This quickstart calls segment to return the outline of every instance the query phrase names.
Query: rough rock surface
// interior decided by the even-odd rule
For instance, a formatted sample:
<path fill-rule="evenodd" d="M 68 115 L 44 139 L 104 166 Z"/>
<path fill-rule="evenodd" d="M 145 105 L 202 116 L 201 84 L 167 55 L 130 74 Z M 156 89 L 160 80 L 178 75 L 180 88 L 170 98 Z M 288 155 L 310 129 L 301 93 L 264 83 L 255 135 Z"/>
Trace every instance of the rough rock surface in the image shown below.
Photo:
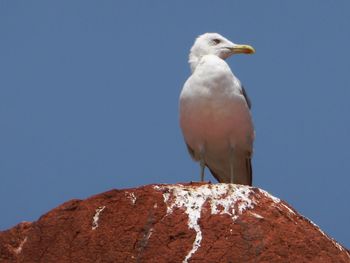
<path fill-rule="evenodd" d="M 325 234 L 315 225 L 284 202 L 260 189 L 241 185 L 221 184 L 199 184 L 151 185 L 133 189 L 113 190 L 82 200 L 72 200 L 63 204 L 44 215 L 32 223 L 22 223 L 11 229 L 0 233 L 0 262 L 172 262 L 350 262 L 349 251 Z"/>

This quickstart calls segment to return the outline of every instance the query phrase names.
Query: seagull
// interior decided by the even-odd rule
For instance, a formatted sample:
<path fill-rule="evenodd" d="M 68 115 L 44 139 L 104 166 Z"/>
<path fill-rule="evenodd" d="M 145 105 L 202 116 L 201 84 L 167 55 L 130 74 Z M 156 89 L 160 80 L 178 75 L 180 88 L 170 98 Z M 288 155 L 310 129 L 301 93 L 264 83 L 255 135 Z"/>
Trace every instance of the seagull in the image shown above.
<path fill-rule="evenodd" d="M 208 167 L 213 176 L 221 183 L 230 183 L 252 185 L 252 171 L 251 162 L 255 133 L 252 118 L 250 111 L 251 103 L 243 86 L 239 80 L 233 73 L 225 60 L 232 55 L 241 53 L 248 54 L 256 53 L 254 48 L 248 45 L 235 44 L 217 33 L 205 33 L 197 38 L 190 51 L 189 60 L 192 74 L 185 83 L 181 92 L 179 102 L 180 126 L 189 152 L 192 158 L 200 164 L 200 179 L 204 182 L 205 167 Z"/>

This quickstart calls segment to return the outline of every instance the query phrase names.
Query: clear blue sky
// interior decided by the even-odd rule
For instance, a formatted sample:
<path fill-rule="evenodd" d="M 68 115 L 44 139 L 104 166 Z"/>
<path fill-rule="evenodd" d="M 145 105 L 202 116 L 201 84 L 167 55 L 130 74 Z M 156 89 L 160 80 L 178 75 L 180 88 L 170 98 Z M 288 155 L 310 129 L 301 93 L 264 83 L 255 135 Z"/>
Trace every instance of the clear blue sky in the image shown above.
<path fill-rule="evenodd" d="M 0 201 L 0 229 L 4 230 L 24 220 L 31 221 L 67 200 L 86 197 L 115 188 L 121 189 L 155 183 L 178 183 L 199 179 L 199 168 L 190 158 L 184 145 L 178 122 L 178 97 L 183 84 L 191 72 L 187 63 L 188 52 L 196 36 L 205 32 L 219 32 L 234 42 L 250 44 L 256 48 L 256 55 L 232 57 L 227 61 L 245 86 L 253 102 L 253 113 L 256 129 L 255 153 L 253 162 L 254 184 L 285 200 L 345 246 L 350 247 L 349 221 L 350 145 L 350 50 L 350 1 L 333 1 L 162 1 L 85 1 L 0 1 L 0 8 Z M 207 172 L 207 179 L 215 180 Z"/>

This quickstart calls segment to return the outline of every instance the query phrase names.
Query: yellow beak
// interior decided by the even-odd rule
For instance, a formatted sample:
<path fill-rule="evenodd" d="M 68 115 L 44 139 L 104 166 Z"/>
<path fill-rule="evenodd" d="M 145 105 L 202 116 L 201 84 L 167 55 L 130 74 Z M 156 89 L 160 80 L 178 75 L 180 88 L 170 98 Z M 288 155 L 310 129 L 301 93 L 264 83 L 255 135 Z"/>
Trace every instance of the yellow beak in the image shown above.
<path fill-rule="evenodd" d="M 237 54 L 242 53 L 247 54 L 251 54 L 255 53 L 255 49 L 252 46 L 248 45 L 240 45 L 236 44 L 236 45 L 230 48 L 230 50 L 231 50 L 233 54 Z"/>

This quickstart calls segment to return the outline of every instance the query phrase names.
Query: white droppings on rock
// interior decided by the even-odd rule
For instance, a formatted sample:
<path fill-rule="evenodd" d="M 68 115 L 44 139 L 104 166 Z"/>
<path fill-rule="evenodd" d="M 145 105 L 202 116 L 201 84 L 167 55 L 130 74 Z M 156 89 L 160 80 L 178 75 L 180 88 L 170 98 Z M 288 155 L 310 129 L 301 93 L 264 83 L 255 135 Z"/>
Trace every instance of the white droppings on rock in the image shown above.
<path fill-rule="evenodd" d="M 265 196 L 270 199 L 272 199 L 273 202 L 276 203 L 276 204 L 281 202 L 281 200 L 279 198 L 275 197 L 266 191 L 261 189 L 259 189 L 260 193 L 261 193 Z"/>
<path fill-rule="evenodd" d="M 293 215 L 296 215 L 294 211 L 286 205 L 278 198 L 273 196 L 266 191 L 261 189 L 258 190 L 265 196 L 270 199 L 276 204 L 281 206 L 285 208 L 288 212 L 289 213 Z"/>
<path fill-rule="evenodd" d="M 200 246 L 202 238 L 202 233 L 198 222 L 201 216 L 201 211 L 204 204 L 208 202 L 210 204 L 211 214 L 228 214 L 234 222 L 246 209 L 252 209 L 256 203 L 250 196 L 252 192 L 251 187 L 242 185 L 226 184 L 216 184 L 214 185 L 210 184 L 199 186 L 186 186 L 179 184 L 180 185 L 168 186 L 154 187 L 155 190 L 160 190 L 164 191 L 163 195 L 164 201 L 167 205 L 167 215 L 171 214 L 175 208 L 183 208 L 188 216 L 188 227 L 196 231 L 196 237 L 191 250 L 182 262 L 187 262 L 198 249 Z"/>
<path fill-rule="evenodd" d="M 162 187 L 158 185 L 154 185 L 153 188 L 154 189 L 158 191 L 162 189 Z"/>
<path fill-rule="evenodd" d="M 135 205 L 137 199 L 134 193 L 133 192 L 129 193 L 131 192 L 125 192 L 126 197 L 130 199 L 133 205 Z"/>
<path fill-rule="evenodd" d="M 25 237 L 21 242 L 18 247 L 14 249 L 14 253 L 16 254 L 20 254 L 22 250 L 23 246 L 27 241 L 27 237 Z"/>
<path fill-rule="evenodd" d="M 295 212 L 290 208 L 286 205 L 282 203 L 281 204 L 282 206 L 286 208 L 289 213 L 295 215 Z"/>
<path fill-rule="evenodd" d="M 250 211 L 249 212 L 250 214 L 256 218 L 261 219 L 265 218 L 264 217 L 257 213 Z"/>
<path fill-rule="evenodd" d="M 151 236 L 153 232 L 153 228 L 151 228 L 148 232 L 146 236 L 146 240 L 148 240 Z"/>
<path fill-rule="evenodd" d="M 154 189 L 158 191 L 163 191 L 163 196 L 164 202 L 167 206 L 167 215 L 171 214 L 175 208 L 182 208 L 188 216 L 188 227 L 196 232 L 196 237 L 191 250 L 186 256 L 182 263 L 187 263 L 188 261 L 198 249 L 201 245 L 202 237 L 202 233 L 198 222 L 201 216 L 201 212 L 204 204 L 209 203 L 211 214 L 226 214 L 230 216 L 234 222 L 244 211 L 252 209 L 257 205 L 261 196 L 257 193 L 253 195 L 253 188 L 248 186 L 243 185 L 227 184 L 220 183 L 218 184 L 209 184 L 197 186 L 185 186 L 180 184 L 174 185 L 155 185 Z M 292 209 L 278 198 L 261 189 L 257 189 L 261 194 L 272 201 L 277 209 L 286 211 L 291 216 L 299 217 Z M 309 221 L 317 228 L 320 233 L 332 241 L 335 246 L 341 251 L 345 251 L 350 259 L 350 254 L 338 243 L 333 239 L 329 237 L 315 224 L 310 220 L 306 218 Z M 265 217 L 252 211 L 248 212 L 253 216 L 260 219 Z M 234 231 L 230 229 L 231 235 Z M 148 238 L 152 235 L 151 231 Z"/>
<path fill-rule="evenodd" d="M 98 223 L 100 214 L 105 208 L 105 206 L 101 206 L 103 207 L 99 207 L 94 211 L 96 211 L 94 217 L 93 216 L 92 226 L 92 230 L 94 230 L 98 227 Z"/>

